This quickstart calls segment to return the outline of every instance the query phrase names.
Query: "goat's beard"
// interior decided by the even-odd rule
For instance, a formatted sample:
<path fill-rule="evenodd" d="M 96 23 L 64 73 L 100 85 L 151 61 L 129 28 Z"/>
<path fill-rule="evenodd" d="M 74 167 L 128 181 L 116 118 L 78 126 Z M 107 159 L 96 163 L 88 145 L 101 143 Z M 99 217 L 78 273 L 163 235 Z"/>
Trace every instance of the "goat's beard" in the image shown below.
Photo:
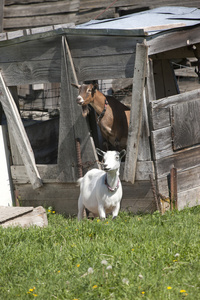
<path fill-rule="evenodd" d="M 82 113 L 83 117 L 85 117 L 89 114 L 89 110 L 88 105 L 83 105 L 82 108 Z"/>

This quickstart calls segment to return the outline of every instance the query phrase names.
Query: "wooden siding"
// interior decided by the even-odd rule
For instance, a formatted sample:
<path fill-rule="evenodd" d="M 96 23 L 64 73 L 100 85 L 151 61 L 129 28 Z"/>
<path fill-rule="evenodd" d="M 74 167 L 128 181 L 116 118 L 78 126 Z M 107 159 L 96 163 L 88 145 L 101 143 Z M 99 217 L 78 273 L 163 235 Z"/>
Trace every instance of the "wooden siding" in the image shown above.
<path fill-rule="evenodd" d="M 195 134 L 199 126 L 199 120 L 196 116 L 197 109 L 194 107 L 199 107 L 200 99 L 200 90 L 196 90 L 191 92 L 186 93 L 161 99 L 150 103 L 151 118 L 152 126 L 151 137 L 153 156 L 155 167 L 157 184 L 159 192 L 168 198 L 170 194 L 169 177 L 170 171 L 173 167 L 177 168 L 178 196 L 178 208 L 181 209 L 186 205 L 191 206 L 200 204 L 200 183 L 199 179 L 200 157 L 200 148 L 198 134 Z M 171 112 L 179 106 L 181 107 L 177 112 L 176 130 L 173 133 L 174 125 L 174 118 Z M 177 139 L 181 149 L 173 150 L 173 142 Z M 188 115 L 190 117 L 190 121 L 188 121 L 184 113 L 186 109 L 190 109 Z M 187 140 L 187 130 L 191 136 Z M 187 129 L 184 134 L 181 134 L 185 127 Z"/>
<path fill-rule="evenodd" d="M 66 214 L 67 215 L 77 215 L 78 208 L 78 204 L 79 188 L 76 184 L 64 183 L 45 183 L 42 189 L 37 190 L 33 190 L 30 184 L 25 184 L 15 185 L 20 205 L 29 206 L 34 206 L 34 207 L 42 205 L 47 208 L 47 207 L 52 206 L 57 212 Z M 141 181 L 137 182 L 133 185 L 127 183 L 123 183 L 123 196 L 121 204 L 121 209 L 129 211 L 134 213 L 145 212 L 152 212 L 156 210 L 156 206 L 153 198 L 150 183 L 149 181 Z"/>
<path fill-rule="evenodd" d="M 112 4 L 110 8 L 106 9 L 111 3 L 105 0 L 101 1 L 93 0 L 72 0 L 74 1 L 66 0 L 50 0 L 46 1 L 42 0 L 5 0 L 4 10 L 3 13 L 4 17 L 3 21 L 4 25 L 3 26 L 5 31 L 37 27 L 48 25 L 62 24 L 72 22 L 76 24 L 84 23 L 94 19 L 102 19 L 119 17 L 122 11 L 123 14 L 141 11 L 146 9 L 150 9 L 162 6 L 178 6 L 173 0 L 163 0 L 149 1 L 144 0 L 140 1 L 130 0 L 119 0 Z M 189 2 L 186 0 L 182 0 L 180 5 L 188 7 L 199 7 L 199 0 L 193 0 Z"/>

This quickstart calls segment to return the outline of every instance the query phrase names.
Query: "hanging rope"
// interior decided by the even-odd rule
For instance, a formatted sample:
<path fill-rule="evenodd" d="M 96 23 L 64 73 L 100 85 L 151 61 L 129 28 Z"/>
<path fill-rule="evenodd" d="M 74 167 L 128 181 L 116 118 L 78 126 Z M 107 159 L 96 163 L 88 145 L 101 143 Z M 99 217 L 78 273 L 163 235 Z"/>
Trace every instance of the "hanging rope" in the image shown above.
<path fill-rule="evenodd" d="M 119 0 L 116 0 L 114 1 L 102 12 L 96 16 L 93 20 L 95 20 L 105 12 Z"/>

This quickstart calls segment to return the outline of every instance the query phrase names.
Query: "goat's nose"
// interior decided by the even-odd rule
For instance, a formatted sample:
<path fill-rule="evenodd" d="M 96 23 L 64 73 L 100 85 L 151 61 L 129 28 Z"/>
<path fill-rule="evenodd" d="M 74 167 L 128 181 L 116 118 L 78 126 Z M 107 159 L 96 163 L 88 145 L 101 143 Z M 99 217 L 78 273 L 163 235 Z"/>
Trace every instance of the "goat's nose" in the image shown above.
<path fill-rule="evenodd" d="M 76 100 L 78 104 L 82 104 L 84 102 L 83 98 L 79 95 Z"/>
<path fill-rule="evenodd" d="M 108 164 L 104 164 L 103 167 L 104 170 L 107 171 L 111 168 L 108 167 Z"/>

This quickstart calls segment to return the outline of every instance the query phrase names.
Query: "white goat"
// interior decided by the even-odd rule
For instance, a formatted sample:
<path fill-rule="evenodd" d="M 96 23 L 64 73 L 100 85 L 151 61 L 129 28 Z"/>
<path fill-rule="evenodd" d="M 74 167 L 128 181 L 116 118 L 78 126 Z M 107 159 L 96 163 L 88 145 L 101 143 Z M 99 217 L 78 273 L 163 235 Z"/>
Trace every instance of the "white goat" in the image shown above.
<path fill-rule="evenodd" d="M 117 217 L 120 208 L 120 204 L 122 197 L 122 187 L 121 182 L 119 178 L 119 173 L 120 163 L 122 158 L 126 153 L 125 149 L 120 152 L 114 151 L 110 151 L 104 152 L 100 149 L 96 149 L 98 154 L 103 157 L 103 170 L 93 169 L 87 172 L 84 177 L 81 178 L 77 181 L 80 185 L 80 193 L 78 201 L 78 220 L 82 220 L 84 207 L 90 211 L 95 215 L 93 216 L 98 216 L 102 219 L 106 219 L 106 213 L 112 213 L 113 218 Z"/>

